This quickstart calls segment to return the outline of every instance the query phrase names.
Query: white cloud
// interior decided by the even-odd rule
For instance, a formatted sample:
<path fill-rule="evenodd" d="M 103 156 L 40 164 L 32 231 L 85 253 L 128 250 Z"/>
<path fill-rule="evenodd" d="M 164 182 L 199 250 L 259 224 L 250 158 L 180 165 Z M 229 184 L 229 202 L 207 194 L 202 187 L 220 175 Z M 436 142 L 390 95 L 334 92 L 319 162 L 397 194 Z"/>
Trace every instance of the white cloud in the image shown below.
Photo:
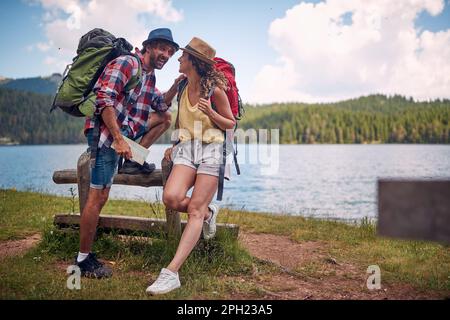
<path fill-rule="evenodd" d="M 34 0 L 33 4 L 37 2 L 45 9 L 42 21 L 47 39 L 46 43 L 34 44 L 38 49 L 49 54 L 45 59 L 44 63 L 55 67 L 49 73 L 60 70 L 60 66 L 68 64 L 76 53 L 78 42 L 81 36 L 93 28 L 104 28 L 118 37 L 124 37 L 135 46 L 140 46 L 142 42 L 147 37 L 150 30 L 166 23 L 174 23 L 183 20 L 183 12 L 173 8 L 171 0 L 43 0 Z"/>
<path fill-rule="evenodd" d="M 333 101 L 374 93 L 399 94 L 411 96 L 419 100 L 441 97 L 450 97 L 450 29 L 443 32 L 433 32 L 417 30 L 414 23 L 419 13 L 425 10 L 432 15 L 438 15 L 444 8 L 444 0 L 411 0 L 407 1 L 375 0 L 329 0 L 318 4 L 301 3 L 288 10 L 285 16 L 272 22 L 269 29 L 269 43 L 280 56 L 275 64 L 265 65 L 255 77 L 249 101 L 259 103 L 265 103 L 277 101 L 304 101 L 308 102 Z"/>
<path fill-rule="evenodd" d="M 49 51 L 52 47 L 53 45 L 53 41 L 49 41 L 48 43 L 44 43 L 40 42 L 36 44 L 36 46 L 40 51 L 45 52 Z"/>

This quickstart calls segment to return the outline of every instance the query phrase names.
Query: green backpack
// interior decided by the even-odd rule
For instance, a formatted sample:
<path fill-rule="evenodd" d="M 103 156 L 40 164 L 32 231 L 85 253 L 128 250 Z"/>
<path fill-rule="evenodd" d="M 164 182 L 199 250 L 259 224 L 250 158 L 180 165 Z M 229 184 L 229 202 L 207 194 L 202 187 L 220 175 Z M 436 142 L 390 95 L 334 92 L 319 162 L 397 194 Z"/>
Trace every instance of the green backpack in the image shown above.
<path fill-rule="evenodd" d="M 95 110 L 95 106 L 96 96 L 92 90 L 94 86 L 107 64 L 114 59 L 122 55 L 131 55 L 132 45 L 122 38 L 117 38 L 110 33 L 97 27 L 81 37 L 78 45 L 77 54 L 73 59 L 72 64 L 68 65 L 63 75 L 62 81 L 56 93 L 51 109 L 51 111 L 58 107 L 65 112 L 73 116 L 80 117 L 92 117 Z M 141 60 L 137 58 L 139 65 L 138 73 L 129 80 L 125 87 L 124 91 L 129 91 L 135 88 L 138 84 L 142 75 Z"/>

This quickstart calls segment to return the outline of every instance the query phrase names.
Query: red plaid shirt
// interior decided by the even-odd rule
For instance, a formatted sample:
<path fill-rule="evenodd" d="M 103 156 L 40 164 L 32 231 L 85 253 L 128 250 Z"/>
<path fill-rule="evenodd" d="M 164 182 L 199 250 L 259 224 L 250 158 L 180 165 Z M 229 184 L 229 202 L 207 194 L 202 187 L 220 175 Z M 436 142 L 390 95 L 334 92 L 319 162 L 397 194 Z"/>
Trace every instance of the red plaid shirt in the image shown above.
<path fill-rule="evenodd" d="M 129 139 L 135 139 L 144 132 L 149 130 L 147 122 L 152 108 L 156 112 L 163 112 L 167 111 L 169 107 L 164 101 L 164 94 L 161 94 L 155 87 L 156 80 L 154 72 L 147 73 L 144 68 L 143 56 L 136 47 L 135 54 L 141 59 L 142 73 L 141 79 L 135 89 L 125 92 L 124 91 L 125 86 L 131 77 L 137 75 L 139 67 L 137 57 L 130 55 L 123 55 L 113 60 L 108 64 L 95 85 L 93 90 L 97 94 L 95 115 L 100 115 L 105 108 L 110 106 L 115 109 L 117 116 L 117 122 L 122 132 L 125 132 Z M 100 140 L 98 146 L 99 148 L 110 147 L 114 139 L 103 122 L 100 127 Z M 86 118 L 85 127 L 85 134 L 88 129 L 94 128 L 95 124 L 94 120 L 90 118 Z"/>

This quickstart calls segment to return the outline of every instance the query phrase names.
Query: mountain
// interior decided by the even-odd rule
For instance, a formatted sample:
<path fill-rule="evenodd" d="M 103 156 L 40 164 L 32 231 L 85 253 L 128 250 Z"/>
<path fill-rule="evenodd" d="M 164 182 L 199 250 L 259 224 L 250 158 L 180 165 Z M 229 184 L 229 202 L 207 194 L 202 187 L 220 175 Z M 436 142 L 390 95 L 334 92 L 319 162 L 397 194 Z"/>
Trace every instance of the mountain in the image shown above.
<path fill-rule="evenodd" d="M 62 78 L 61 74 L 55 73 L 48 77 L 21 78 L 23 79 L 9 79 L 0 77 L 0 88 L 5 88 L 20 91 L 30 92 L 42 94 L 46 94 L 53 95 L 56 91 L 57 87 L 60 82 Z"/>

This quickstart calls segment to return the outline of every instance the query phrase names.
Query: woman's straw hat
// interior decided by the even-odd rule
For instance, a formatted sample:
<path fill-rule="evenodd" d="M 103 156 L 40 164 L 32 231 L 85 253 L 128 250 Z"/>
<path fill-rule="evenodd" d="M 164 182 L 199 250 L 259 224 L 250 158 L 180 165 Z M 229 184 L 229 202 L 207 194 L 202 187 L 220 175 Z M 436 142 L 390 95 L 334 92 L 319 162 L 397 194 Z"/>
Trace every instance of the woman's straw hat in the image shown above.
<path fill-rule="evenodd" d="M 213 64 L 217 63 L 212 59 L 215 57 L 216 52 L 214 48 L 204 41 L 196 37 L 194 37 L 185 48 L 180 48 L 180 50 L 182 50 L 209 64 Z"/>

